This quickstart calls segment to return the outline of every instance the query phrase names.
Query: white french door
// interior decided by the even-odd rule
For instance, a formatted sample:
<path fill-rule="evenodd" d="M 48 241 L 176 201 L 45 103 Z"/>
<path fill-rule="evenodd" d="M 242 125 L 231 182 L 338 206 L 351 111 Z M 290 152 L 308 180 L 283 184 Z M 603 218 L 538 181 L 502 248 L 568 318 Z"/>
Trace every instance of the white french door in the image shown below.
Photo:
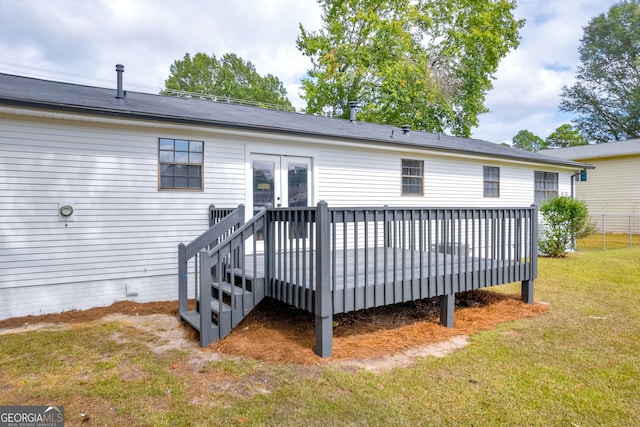
<path fill-rule="evenodd" d="M 271 204 L 275 207 L 305 207 L 313 205 L 311 184 L 312 180 L 312 158 L 280 155 L 251 154 L 251 180 L 252 190 L 248 204 L 252 216 L 264 208 L 267 204 Z M 257 240 L 261 240 L 260 235 Z"/>
<path fill-rule="evenodd" d="M 301 157 L 254 154 L 252 158 L 252 186 L 251 203 L 254 215 L 270 203 L 275 207 L 303 207 L 310 206 L 313 202 L 311 198 L 311 158 Z"/>

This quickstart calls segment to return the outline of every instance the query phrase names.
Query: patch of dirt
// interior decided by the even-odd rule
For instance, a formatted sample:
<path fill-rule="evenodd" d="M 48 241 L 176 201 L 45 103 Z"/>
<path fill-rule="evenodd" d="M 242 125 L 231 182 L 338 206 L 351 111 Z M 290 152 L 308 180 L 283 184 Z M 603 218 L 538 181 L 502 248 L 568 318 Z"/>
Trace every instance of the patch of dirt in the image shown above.
<path fill-rule="evenodd" d="M 439 306 L 437 298 L 336 315 L 334 321 L 333 356 L 327 359 L 319 358 L 313 351 L 315 340 L 314 315 L 269 299 L 264 300 L 229 336 L 203 350 L 198 347 L 197 333 L 189 326 L 178 321 L 178 301 L 145 303 L 119 302 L 109 306 L 80 311 L 76 310 L 55 314 L 7 319 L 0 322 L 0 334 L 20 332 L 42 328 L 62 329 L 68 324 L 98 321 L 120 322 L 157 336 L 153 351 L 161 353 L 171 349 L 188 350 L 193 354 L 190 364 L 195 371 L 209 361 L 227 357 L 248 357 L 268 362 L 291 363 L 310 365 L 329 363 L 349 367 L 367 369 L 378 372 L 409 365 L 417 358 L 429 355 L 442 356 L 467 344 L 467 336 L 479 330 L 494 328 L 500 322 L 535 316 L 545 311 L 549 305 L 538 303 L 531 305 L 523 304 L 516 295 L 508 295 L 482 290 L 457 294 L 454 328 L 446 328 L 439 325 Z"/>

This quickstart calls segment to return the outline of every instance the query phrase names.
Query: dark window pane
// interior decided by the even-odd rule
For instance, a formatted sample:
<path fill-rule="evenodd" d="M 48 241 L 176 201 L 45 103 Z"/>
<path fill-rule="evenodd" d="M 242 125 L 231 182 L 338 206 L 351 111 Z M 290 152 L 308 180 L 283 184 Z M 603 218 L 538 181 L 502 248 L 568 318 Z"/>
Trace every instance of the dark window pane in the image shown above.
<path fill-rule="evenodd" d="M 195 177 L 190 177 L 188 180 L 189 184 L 189 188 L 201 188 L 201 178 L 199 177 L 193 178 Z"/>
<path fill-rule="evenodd" d="M 169 150 L 173 151 L 174 147 L 174 141 L 171 139 L 162 139 L 161 137 L 160 142 L 160 150 Z"/>
<path fill-rule="evenodd" d="M 184 177 L 188 176 L 188 166 L 180 165 L 175 165 L 174 168 L 174 176 L 184 176 Z"/>
<path fill-rule="evenodd" d="M 307 196 L 307 187 L 308 183 L 307 176 L 307 168 L 306 164 L 298 163 L 288 163 L 288 195 L 289 199 L 288 201 L 289 207 L 306 207 L 308 199 Z"/>
<path fill-rule="evenodd" d="M 191 177 L 200 177 L 201 175 L 201 167 L 199 166 L 188 166 L 188 175 Z"/>
<path fill-rule="evenodd" d="M 180 163 L 188 163 L 189 159 L 188 153 L 186 152 L 182 152 L 176 151 L 175 154 L 175 162 Z"/>
<path fill-rule="evenodd" d="M 176 176 L 175 178 L 174 176 L 174 188 L 187 188 L 188 186 L 188 178 L 184 177 L 180 177 Z"/>
<path fill-rule="evenodd" d="M 173 165 L 163 164 L 161 164 L 160 167 L 160 172 L 162 176 L 173 176 Z"/>
<path fill-rule="evenodd" d="M 161 188 L 173 188 L 173 177 L 169 176 L 162 176 L 161 179 Z"/>
<path fill-rule="evenodd" d="M 160 162 L 173 162 L 174 160 L 174 152 L 172 151 L 160 151 Z"/>
<path fill-rule="evenodd" d="M 203 142 L 201 141 L 189 141 L 189 151 L 192 152 L 197 152 L 202 153 L 203 151 Z"/>

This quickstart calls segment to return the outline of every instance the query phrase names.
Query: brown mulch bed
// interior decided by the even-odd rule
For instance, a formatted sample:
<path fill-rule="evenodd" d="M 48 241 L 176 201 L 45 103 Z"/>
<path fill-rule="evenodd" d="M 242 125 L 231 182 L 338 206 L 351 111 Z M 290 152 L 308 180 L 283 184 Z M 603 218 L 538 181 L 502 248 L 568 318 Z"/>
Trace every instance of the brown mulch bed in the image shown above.
<path fill-rule="evenodd" d="M 430 299 L 336 315 L 334 321 L 333 360 L 346 359 L 365 359 L 395 354 L 410 348 L 446 340 L 457 335 L 467 335 L 479 330 L 490 329 L 500 322 L 535 316 L 545 311 L 548 306 L 541 304 L 528 305 L 521 302 L 517 296 L 482 290 L 456 294 L 455 328 L 446 328 L 439 325 L 439 308 L 438 299 Z M 323 361 L 312 352 L 315 340 L 314 315 L 269 299 L 265 299 L 232 333 L 223 340 L 212 344 L 207 350 L 273 362 L 312 364 Z M 75 310 L 54 314 L 7 319 L 0 322 L 0 328 L 16 327 L 37 323 L 81 323 L 99 319 L 109 314 L 118 313 L 133 315 L 162 314 L 177 316 L 178 310 L 177 301 L 165 302 L 139 303 L 126 301 L 116 303 L 108 307 L 99 307 L 81 311 Z M 182 325 L 195 342 L 196 336 L 188 325 Z"/>

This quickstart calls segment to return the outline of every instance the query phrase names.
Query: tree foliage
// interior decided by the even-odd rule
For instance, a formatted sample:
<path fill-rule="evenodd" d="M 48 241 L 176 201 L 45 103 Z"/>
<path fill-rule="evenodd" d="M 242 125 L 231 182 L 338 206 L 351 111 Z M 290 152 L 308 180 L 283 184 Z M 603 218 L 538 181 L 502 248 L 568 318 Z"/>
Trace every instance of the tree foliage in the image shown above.
<path fill-rule="evenodd" d="M 323 8 L 323 27 L 318 31 L 308 31 L 302 27 L 297 42 L 298 49 L 312 60 L 313 67 L 302 81 L 307 113 L 349 118 L 349 101 L 359 101 L 361 109 L 359 119 L 366 121 L 400 126 L 407 124 L 416 129 L 441 132 L 447 130 L 459 136 L 469 136 L 471 127 L 478 125 L 478 114 L 488 111 L 484 105 L 485 94 L 492 86 L 492 79 L 500 60 L 520 43 L 518 33 L 524 21 L 514 19 L 515 0 L 317 0 Z"/>
<path fill-rule="evenodd" d="M 577 69 L 576 82 L 572 87 L 562 87 L 560 110 L 578 113 L 575 122 L 578 128 L 587 139 L 596 142 L 608 142 L 614 140 L 623 140 L 640 137 L 640 4 L 638 0 L 629 0 L 613 5 L 606 14 L 602 14 L 592 19 L 584 29 L 584 33 L 579 50 L 581 63 Z"/>
<path fill-rule="evenodd" d="M 516 148 L 522 149 L 527 151 L 536 152 L 542 149 L 547 148 L 546 142 L 540 137 L 527 130 L 521 130 L 512 138 L 512 146 Z"/>
<path fill-rule="evenodd" d="M 538 245 L 540 251 L 545 254 L 552 257 L 564 257 L 572 245 L 573 239 L 586 237 L 593 232 L 594 228 L 590 221 L 587 206 L 583 201 L 576 200 L 568 196 L 559 196 L 547 202 L 544 202 L 540 208 L 540 212 L 544 221 L 544 227 L 543 229 L 544 237 L 539 240 Z"/>
<path fill-rule="evenodd" d="M 175 91 L 214 95 L 239 100 L 246 100 L 292 108 L 292 104 L 287 97 L 287 93 L 282 82 L 276 77 L 270 74 L 263 76 L 256 71 L 255 67 L 250 61 L 246 61 L 232 53 L 224 54 L 219 60 L 214 54 L 210 56 L 204 53 L 197 53 L 192 58 L 188 52 L 182 60 L 176 60 L 170 68 L 171 74 L 165 82 L 165 89 L 162 93 L 168 95 L 174 95 Z"/>
<path fill-rule="evenodd" d="M 579 131 L 569 124 L 564 124 L 560 126 L 546 138 L 545 145 L 549 148 L 561 148 L 584 145 L 588 145 L 588 141 L 581 135 Z"/>

